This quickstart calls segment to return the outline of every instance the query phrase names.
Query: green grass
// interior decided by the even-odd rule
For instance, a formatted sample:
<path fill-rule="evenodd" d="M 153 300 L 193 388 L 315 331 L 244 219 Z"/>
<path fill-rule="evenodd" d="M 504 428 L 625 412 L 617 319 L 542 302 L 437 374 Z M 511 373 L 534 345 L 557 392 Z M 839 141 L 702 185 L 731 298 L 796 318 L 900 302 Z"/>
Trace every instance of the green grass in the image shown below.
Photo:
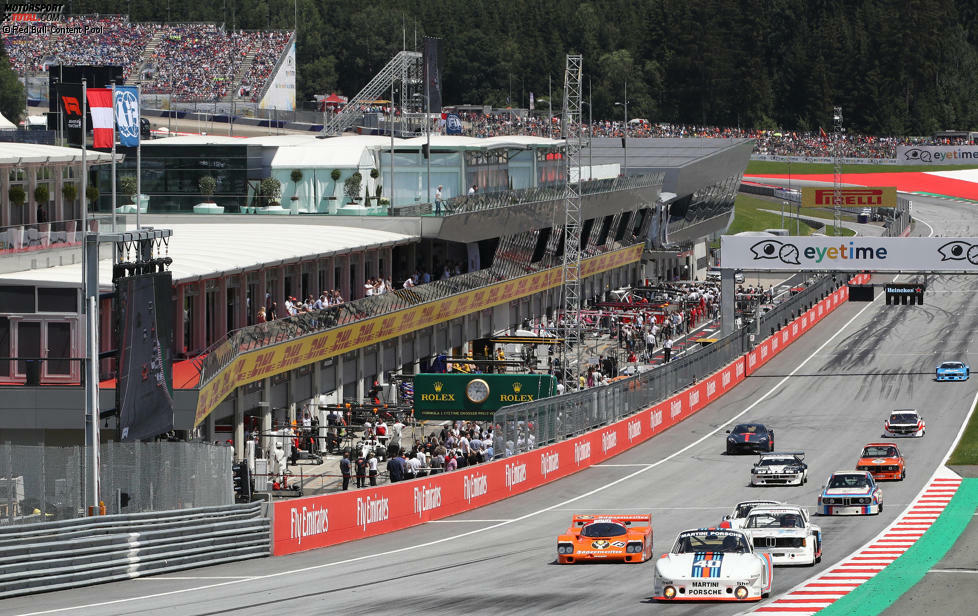
<path fill-rule="evenodd" d="M 772 210 L 776 211 L 780 209 L 780 202 L 767 200 L 744 194 L 738 194 L 735 203 L 735 217 L 726 234 L 734 234 L 746 231 L 761 231 L 771 228 L 783 228 L 780 214 L 765 212 L 760 210 Z M 801 235 L 810 235 L 817 230 L 802 221 L 797 228 Z M 796 228 L 796 221 L 785 216 L 784 225 L 790 233 L 795 234 Z M 827 235 L 835 235 L 835 227 L 829 224 L 823 232 Z M 850 236 L 855 234 L 851 229 L 841 228 L 842 235 Z"/>
<path fill-rule="evenodd" d="M 971 417 L 961 439 L 952 454 L 948 462 L 949 465 L 978 465 L 978 412 L 974 412 Z"/>
<path fill-rule="evenodd" d="M 769 174 L 776 175 L 831 174 L 835 172 L 833 164 L 807 163 L 793 163 L 770 161 L 752 161 L 748 165 L 744 175 L 762 175 Z M 975 164 L 965 165 L 897 165 L 850 164 L 841 166 L 844 173 L 874 173 L 944 171 L 978 168 Z"/>

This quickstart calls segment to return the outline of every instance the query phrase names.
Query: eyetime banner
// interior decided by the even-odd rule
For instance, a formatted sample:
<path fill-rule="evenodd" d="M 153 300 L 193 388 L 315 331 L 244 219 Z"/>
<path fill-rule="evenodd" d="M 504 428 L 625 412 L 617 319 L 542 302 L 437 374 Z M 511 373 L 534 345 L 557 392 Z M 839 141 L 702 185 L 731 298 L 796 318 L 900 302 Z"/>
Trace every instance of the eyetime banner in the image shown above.
<path fill-rule="evenodd" d="M 896 163 L 902 165 L 941 165 L 964 164 L 978 162 L 978 145 L 963 145 L 961 146 L 898 146 L 896 150 Z"/>
<path fill-rule="evenodd" d="M 836 271 L 906 271 L 925 272 L 934 271 L 978 273 L 978 238 L 918 237 L 788 237 L 768 238 L 740 236 L 722 236 L 721 241 L 721 256 L 724 267 L 749 270 Z"/>
<path fill-rule="evenodd" d="M 859 207 L 897 207 L 897 192 L 895 187 L 862 187 L 858 188 L 840 188 L 840 207 L 854 208 Z M 835 203 L 835 190 L 831 188 L 802 187 L 802 207 L 833 207 Z"/>

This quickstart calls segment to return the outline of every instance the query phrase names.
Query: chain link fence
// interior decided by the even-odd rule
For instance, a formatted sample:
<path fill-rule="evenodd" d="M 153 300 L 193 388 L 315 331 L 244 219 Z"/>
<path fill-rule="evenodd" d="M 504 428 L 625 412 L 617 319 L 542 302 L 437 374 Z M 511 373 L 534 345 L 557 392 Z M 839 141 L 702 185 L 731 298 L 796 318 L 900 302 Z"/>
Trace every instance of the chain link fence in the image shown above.
<path fill-rule="evenodd" d="M 147 512 L 234 504 L 231 464 L 233 453 L 231 448 L 198 443 L 168 442 L 137 443 L 106 443 L 101 446 L 100 495 L 109 514 Z M 0 526 L 84 517 L 87 513 L 84 500 L 86 455 L 84 447 L 60 447 L 12 444 L 8 442 L 0 444 Z"/>
<path fill-rule="evenodd" d="M 558 442 L 619 420 L 659 402 L 715 372 L 752 348 L 751 334 L 758 330 L 764 338 L 791 321 L 843 284 L 846 279 L 841 276 L 830 275 L 814 277 L 807 282 L 805 289 L 790 297 L 760 318 L 760 322 L 741 329 L 704 347 L 697 348 L 672 361 L 642 373 L 605 385 L 550 398 L 506 407 L 496 412 L 493 420 L 495 427 L 494 450 L 498 456 L 506 457 Z M 753 341 L 759 344 L 760 336 Z"/>

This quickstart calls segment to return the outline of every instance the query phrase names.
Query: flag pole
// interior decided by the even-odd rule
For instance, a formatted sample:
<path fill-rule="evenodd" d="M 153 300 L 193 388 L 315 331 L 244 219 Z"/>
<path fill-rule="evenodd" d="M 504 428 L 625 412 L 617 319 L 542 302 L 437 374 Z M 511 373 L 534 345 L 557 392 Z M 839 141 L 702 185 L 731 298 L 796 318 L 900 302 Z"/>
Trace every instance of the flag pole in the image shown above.
<path fill-rule="evenodd" d="M 86 111 L 88 107 L 87 94 L 87 80 L 82 79 L 82 100 L 80 106 L 82 121 L 82 183 L 83 215 L 82 240 L 83 246 L 83 288 L 85 296 L 86 336 L 86 353 L 84 383 L 85 389 L 85 416 L 87 459 L 86 485 L 86 499 L 90 515 L 98 515 L 100 511 L 100 488 L 99 484 L 100 466 L 99 456 L 100 438 L 99 430 L 98 335 L 98 235 L 89 240 L 87 206 L 87 118 Z"/>
<path fill-rule="evenodd" d="M 115 88 L 116 84 L 112 80 L 111 89 L 111 93 L 113 110 L 112 133 L 112 144 L 111 155 L 112 159 L 111 174 L 112 193 L 111 196 L 112 218 L 112 227 L 113 233 L 117 233 L 117 185 L 116 152 L 116 143 L 115 102 Z"/>
<path fill-rule="evenodd" d="M 141 146 L 142 136 L 140 133 L 137 141 L 136 192 L 136 226 L 137 230 L 141 228 L 140 220 L 141 200 Z M 137 84 L 137 109 L 141 109 L 141 84 Z M 139 118 L 142 114 L 137 114 L 137 130 L 139 130 Z"/>

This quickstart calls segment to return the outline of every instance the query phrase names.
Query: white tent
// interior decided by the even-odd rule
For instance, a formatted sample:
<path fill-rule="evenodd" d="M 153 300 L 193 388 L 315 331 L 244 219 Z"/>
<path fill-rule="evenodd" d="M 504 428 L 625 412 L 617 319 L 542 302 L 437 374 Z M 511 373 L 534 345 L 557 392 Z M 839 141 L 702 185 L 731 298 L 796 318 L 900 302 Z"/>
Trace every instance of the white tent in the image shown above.
<path fill-rule="evenodd" d="M 1 114 L 0 115 L 0 130 L 16 130 L 17 126 Z"/>

